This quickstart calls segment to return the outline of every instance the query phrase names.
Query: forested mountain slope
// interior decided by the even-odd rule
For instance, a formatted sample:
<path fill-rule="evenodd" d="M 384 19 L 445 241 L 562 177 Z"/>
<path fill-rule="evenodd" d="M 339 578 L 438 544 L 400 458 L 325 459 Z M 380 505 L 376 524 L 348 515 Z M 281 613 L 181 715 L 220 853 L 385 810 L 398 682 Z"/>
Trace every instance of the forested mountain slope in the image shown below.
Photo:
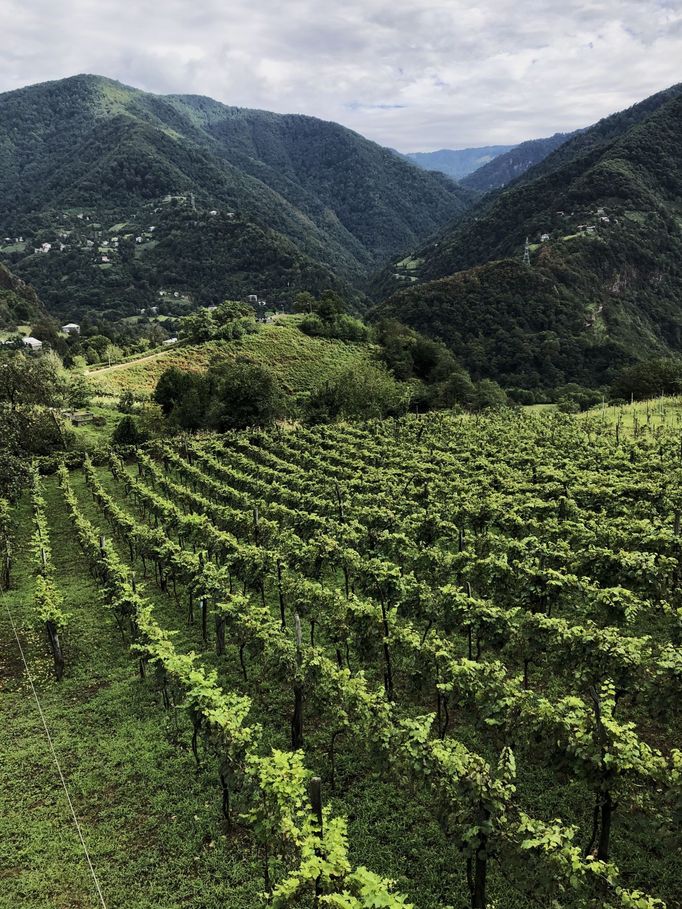
<path fill-rule="evenodd" d="M 557 133 L 550 137 L 526 141 L 503 152 L 464 177 L 461 182 L 465 186 L 473 190 L 484 192 L 503 187 L 543 160 L 557 148 L 576 134 Z"/>
<path fill-rule="evenodd" d="M 43 309 L 33 288 L 10 272 L 6 267 L 0 264 L 0 330 L 13 330 L 16 325 L 29 323 L 43 314 Z"/>
<path fill-rule="evenodd" d="M 22 274 L 31 274 L 50 306 L 59 292 L 53 276 L 61 270 L 56 260 L 55 241 L 70 254 L 88 254 L 87 238 L 97 247 L 103 239 L 122 234 L 129 225 L 137 231 L 153 226 L 158 206 L 173 200 L 203 214 L 215 209 L 266 235 L 273 251 L 262 248 L 260 262 L 245 271 L 239 257 L 225 262 L 224 275 L 283 294 L 291 285 L 290 269 L 277 270 L 273 283 L 272 267 L 285 249 L 300 273 L 333 270 L 340 280 L 360 287 L 369 271 L 397 251 L 414 245 L 467 208 L 471 194 L 439 175 L 427 173 L 342 126 L 308 117 L 280 115 L 229 107 L 204 97 L 151 95 L 97 76 L 81 76 L 0 94 L 0 234 L 24 238 L 23 248 L 0 242 L 0 254 Z M 138 280 L 121 256 L 109 256 L 110 262 L 93 261 L 71 292 L 84 294 L 98 264 L 112 265 L 119 297 Z M 184 274 L 184 289 L 206 303 L 213 294 Z M 44 241 L 52 245 L 44 263 L 30 262 Z M 190 244 L 189 235 L 177 238 L 177 250 Z M 116 294 L 105 292 L 109 305 Z"/>
<path fill-rule="evenodd" d="M 574 138 L 511 186 L 483 203 L 461 227 L 452 227 L 412 257 L 411 287 L 396 294 L 379 308 L 418 329 L 447 339 L 470 368 L 519 387 L 553 387 L 567 380 L 593 384 L 609 380 L 614 368 L 648 353 L 682 351 L 682 155 L 682 97 L 679 85 L 604 121 Z M 526 236 L 530 238 L 530 269 L 521 264 Z"/>

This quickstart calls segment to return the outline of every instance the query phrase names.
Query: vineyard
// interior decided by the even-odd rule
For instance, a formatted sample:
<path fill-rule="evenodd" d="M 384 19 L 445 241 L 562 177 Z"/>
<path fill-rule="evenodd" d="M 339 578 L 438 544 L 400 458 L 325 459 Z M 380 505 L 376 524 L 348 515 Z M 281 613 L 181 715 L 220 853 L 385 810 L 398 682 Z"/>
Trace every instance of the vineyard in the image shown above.
<path fill-rule="evenodd" d="M 26 500 L 0 514 L 0 545 L 5 557 L 2 604 L 10 604 L 26 650 L 39 668 L 39 688 L 52 726 L 68 725 L 60 744 L 81 740 L 66 762 L 103 892 L 119 907 L 335 907 L 339 909 L 526 909 L 661 909 L 682 908 L 682 701 L 682 434 L 677 426 L 642 419 L 625 431 L 619 421 L 511 413 L 475 418 L 436 415 L 362 424 L 182 438 L 45 477 L 36 474 Z M 42 813 L 52 771 L 31 752 L 21 673 L 4 613 L 0 630 L 10 742 L 0 757 L 15 783 L 31 765 L 29 790 L 1 814 L 0 859 L 36 850 L 45 866 L 59 872 L 5 875 L 9 906 L 94 906 L 85 871 L 67 870 L 81 861 L 76 844 L 58 845 L 32 827 L 28 845 L 17 826 L 22 806 Z M 112 767 L 126 783 L 115 786 Z"/>

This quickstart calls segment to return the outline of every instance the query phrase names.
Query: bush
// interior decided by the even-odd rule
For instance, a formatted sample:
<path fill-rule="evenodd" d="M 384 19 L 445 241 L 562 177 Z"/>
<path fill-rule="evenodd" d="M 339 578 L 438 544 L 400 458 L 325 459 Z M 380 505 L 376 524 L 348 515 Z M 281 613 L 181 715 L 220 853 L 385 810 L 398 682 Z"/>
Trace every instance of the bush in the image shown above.
<path fill-rule="evenodd" d="M 119 422 L 112 435 L 112 444 L 116 446 L 136 446 L 145 441 L 145 436 L 138 427 L 136 419 L 131 416 L 124 416 Z"/>
<path fill-rule="evenodd" d="M 206 380 L 209 389 L 208 396 L 209 401 L 205 422 L 208 428 L 224 431 L 232 429 L 243 429 L 249 426 L 268 426 L 284 414 L 284 398 L 278 382 L 274 374 L 264 367 L 246 362 L 238 362 L 213 368 L 207 373 Z"/>
<path fill-rule="evenodd" d="M 473 410 L 480 411 L 490 409 L 494 409 L 506 406 L 507 402 L 507 396 L 503 389 L 495 381 L 488 379 L 484 379 L 480 381 L 476 387 L 472 404 Z"/>
<path fill-rule="evenodd" d="M 410 402 L 410 391 L 402 387 L 383 369 L 368 364 L 362 367 L 348 370 L 342 373 L 336 378 L 317 389 L 311 396 L 306 409 L 307 421 L 316 423 L 339 418 L 356 419 L 368 419 L 404 413 Z"/>

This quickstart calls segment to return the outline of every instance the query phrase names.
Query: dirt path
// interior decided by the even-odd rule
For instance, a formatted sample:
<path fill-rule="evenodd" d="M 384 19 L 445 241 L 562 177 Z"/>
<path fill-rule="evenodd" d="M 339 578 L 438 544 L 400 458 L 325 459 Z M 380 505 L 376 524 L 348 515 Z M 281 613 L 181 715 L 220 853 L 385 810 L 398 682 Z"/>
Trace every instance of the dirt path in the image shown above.
<path fill-rule="evenodd" d="M 84 371 L 84 376 L 96 376 L 121 369 L 130 367 L 142 362 L 155 359 L 169 352 L 167 351 L 175 348 L 169 348 L 131 360 L 109 366 L 96 369 L 89 369 Z"/>

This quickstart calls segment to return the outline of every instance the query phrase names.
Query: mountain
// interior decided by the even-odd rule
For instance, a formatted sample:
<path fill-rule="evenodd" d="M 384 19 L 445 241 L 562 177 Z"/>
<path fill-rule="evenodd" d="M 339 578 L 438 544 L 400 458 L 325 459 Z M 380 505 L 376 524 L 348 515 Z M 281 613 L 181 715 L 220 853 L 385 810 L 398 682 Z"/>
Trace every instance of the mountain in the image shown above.
<path fill-rule="evenodd" d="M 481 162 L 480 166 L 465 176 L 461 183 L 474 191 L 485 192 L 502 187 L 509 183 L 543 160 L 561 145 L 577 134 L 578 133 L 557 133 L 548 138 L 527 141 L 507 149 L 488 162 Z"/>
<path fill-rule="evenodd" d="M 446 342 L 477 377 L 485 375 L 520 388 L 553 388 L 570 381 L 593 386 L 610 381 L 616 368 L 647 355 L 682 352 L 682 162 L 682 86 L 678 85 L 603 121 L 575 136 L 505 189 L 485 197 L 460 225 L 453 225 L 383 275 L 382 284 L 389 298 L 378 308 L 377 316 L 389 315 Z M 530 237 L 530 268 L 521 264 L 526 237 Z"/>
<path fill-rule="evenodd" d="M 368 273 L 399 250 L 409 248 L 464 211 L 472 195 L 443 176 L 425 172 L 344 127 L 309 117 L 235 108 L 198 96 L 155 96 L 98 76 L 83 75 L 0 94 L 0 234 L 24 235 L 24 248 L 0 251 L 20 275 L 30 274 L 47 305 L 63 308 L 65 296 L 84 296 L 91 281 L 100 287 L 105 304 L 140 302 L 139 279 L 109 241 L 109 263 L 96 256 L 105 239 L 141 236 L 133 231 L 155 226 L 171 206 L 183 206 L 198 216 L 186 220 L 184 234 L 174 218 L 175 252 L 215 243 L 216 226 L 233 220 L 244 228 L 237 242 L 243 247 L 257 233 L 260 259 L 247 262 L 242 254 L 222 258 L 226 290 L 207 289 L 186 270 L 177 276 L 178 288 L 204 303 L 224 295 L 236 275 L 238 284 L 282 294 L 307 287 L 304 276 L 311 273 L 324 282 L 361 287 Z M 133 259 L 150 285 L 147 303 L 164 279 L 154 275 L 154 268 L 165 263 L 153 262 L 148 245 L 142 242 Z M 77 281 L 62 282 L 59 258 L 64 252 L 78 263 L 68 271 Z M 201 242 L 192 233 L 201 230 L 213 210 L 224 216 Z M 103 286 L 97 272 L 102 264 L 111 266 Z M 231 245 L 236 229 L 228 225 L 224 245 Z M 49 242 L 47 254 L 33 252 Z M 292 284 L 292 270 L 302 277 Z"/>
<path fill-rule="evenodd" d="M 424 170 L 443 173 L 458 181 L 480 168 L 487 165 L 499 156 L 511 151 L 515 147 L 510 145 L 496 145 L 492 146 L 454 150 L 450 149 L 442 149 L 431 152 L 420 152 L 408 153 L 404 156 Z"/>

